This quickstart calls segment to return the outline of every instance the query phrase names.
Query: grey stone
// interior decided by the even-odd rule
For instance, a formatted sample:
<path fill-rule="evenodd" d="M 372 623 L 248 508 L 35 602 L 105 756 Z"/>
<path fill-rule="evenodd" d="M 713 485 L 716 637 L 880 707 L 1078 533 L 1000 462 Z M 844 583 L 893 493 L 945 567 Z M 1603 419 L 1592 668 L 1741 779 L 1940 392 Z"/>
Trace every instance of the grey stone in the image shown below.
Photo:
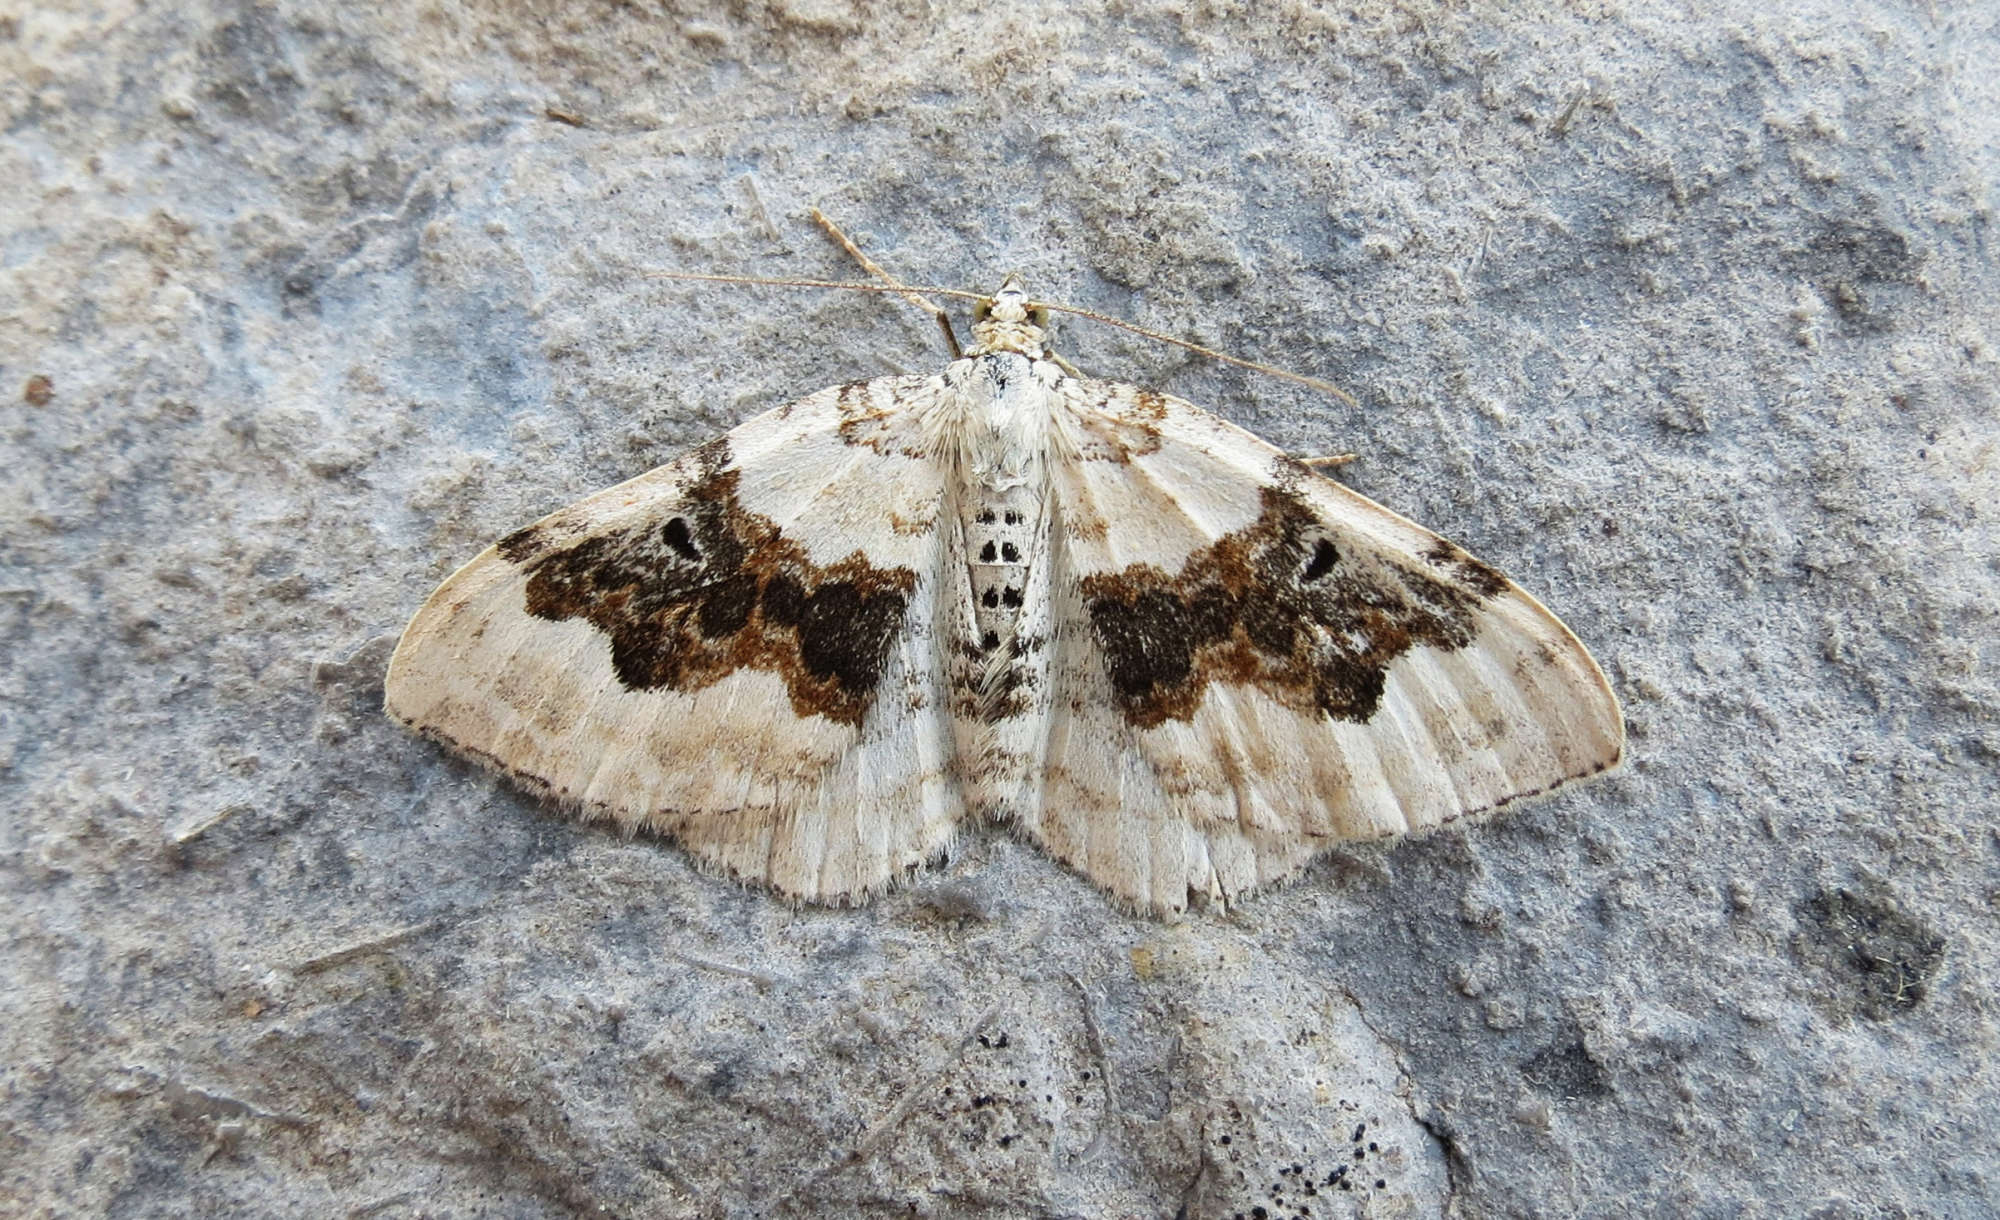
<path fill-rule="evenodd" d="M 1237 1216 L 1968 1216 L 2000 1212 L 1995 973 L 2000 310 L 1992 194 L 2000 169 L 2000 16 L 1987 4 L 1748 4 L 1474 13 L 1428 5 L 887 5 L 817 0 L 731 6 L 192 3 L 26 7 L 0 19 L 0 794 L 0 1210 L 21 1215 Z M 887 298 L 660 281 L 654 269 L 847 278 L 856 272 L 805 218 L 818 204 L 909 279 L 981 288 L 1018 269 L 1044 294 L 1344 384 L 1363 408 L 1076 320 L 1058 338 L 1079 366 L 1188 396 L 1298 453 L 1358 452 L 1340 477 L 1508 570 L 1592 644 L 1630 712 L 1633 758 L 1621 775 L 1473 829 L 1337 851 L 1291 887 L 1170 926 L 1135 918 L 1003 830 L 969 834 L 948 865 L 865 910 L 800 909 L 699 873 L 672 847 L 570 823 L 377 716 L 384 649 L 435 582 L 494 537 L 824 384 L 941 361 L 931 321 Z"/>

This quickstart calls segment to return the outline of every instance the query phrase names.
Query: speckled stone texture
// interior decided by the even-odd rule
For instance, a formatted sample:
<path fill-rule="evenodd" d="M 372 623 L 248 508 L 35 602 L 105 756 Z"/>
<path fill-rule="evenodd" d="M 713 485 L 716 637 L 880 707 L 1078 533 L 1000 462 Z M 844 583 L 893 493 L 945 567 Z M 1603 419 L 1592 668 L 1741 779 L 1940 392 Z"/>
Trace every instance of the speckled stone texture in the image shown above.
<path fill-rule="evenodd" d="M 0 14 L 0 887 L 0 1210 L 12 1215 L 223 1216 L 1979 1216 L 2000 1211 L 1995 963 L 2000 306 L 1992 191 L 2000 176 L 2000 17 L 1988 3 L 1489 6 L 1121 3 L 332 4 L 111 1 Z M 1004 831 L 969 835 L 949 865 L 866 910 L 797 909 L 699 873 L 673 848 L 566 822 L 378 714 L 386 647 L 437 579 L 494 538 L 792 396 L 943 359 L 930 319 L 887 298 L 664 282 L 651 269 L 849 277 L 855 270 L 805 219 L 819 204 L 909 278 L 982 288 L 1019 269 L 1044 293 L 1344 384 L 1363 408 L 1077 321 L 1059 339 L 1080 367 L 1181 393 L 1300 453 L 1358 452 L 1342 478 L 1513 573 L 1592 644 L 1629 710 L 1633 758 L 1621 775 L 1477 828 L 1339 851 L 1285 890 L 1169 926 L 1133 916 Z"/>

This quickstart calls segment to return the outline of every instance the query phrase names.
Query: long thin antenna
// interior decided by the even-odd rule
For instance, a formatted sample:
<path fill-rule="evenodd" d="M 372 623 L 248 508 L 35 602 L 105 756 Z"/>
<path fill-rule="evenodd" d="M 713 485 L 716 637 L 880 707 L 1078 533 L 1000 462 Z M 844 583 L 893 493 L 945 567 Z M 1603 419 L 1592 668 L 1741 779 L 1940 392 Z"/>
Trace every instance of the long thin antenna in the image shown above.
<path fill-rule="evenodd" d="M 1150 339 L 1186 349 L 1208 358 L 1289 380 L 1329 393 L 1348 405 L 1358 407 L 1359 403 L 1354 397 L 1330 382 L 1270 365 L 1231 356 L 1215 349 L 1086 309 L 1038 301 L 1029 303 L 1033 307 L 1074 315 L 1134 333 Z"/>
<path fill-rule="evenodd" d="M 1299 383 L 1329 394 L 1350 406 L 1359 407 L 1357 399 L 1331 382 L 1266 364 L 1232 356 L 1215 349 L 1090 310 L 1032 299 L 1026 307 L 1074 315 L 1194 352 L 1207 358 Z M 977 301 L 990 301 L 990 294 L 933 286 L 907 285 L 890 278 L 887 284 L 833 280 L 777 278 L 667 271 L 647 272 L 648 277 L 691 281 L 787 287 L 839 289 L 901 295 L 908 299 L 920 293 Z M 918 300 L 923 307 L 934 310 L 949 334 L 949 323 L 933 303 Z M 952 341 L 956 353 L 955 335 Z"/>
<path fill-rule="evenodd" d="M 693 281 L 764 286 L 841 289 L 886 294 L 891 293 L 907 296 L 912 293 L 926 293 L 978 301 L 990 300 L 990 294 L 942 287 L 815 279 L 778 278 L 668 271 L 647 272 L 645 277 Z"/>

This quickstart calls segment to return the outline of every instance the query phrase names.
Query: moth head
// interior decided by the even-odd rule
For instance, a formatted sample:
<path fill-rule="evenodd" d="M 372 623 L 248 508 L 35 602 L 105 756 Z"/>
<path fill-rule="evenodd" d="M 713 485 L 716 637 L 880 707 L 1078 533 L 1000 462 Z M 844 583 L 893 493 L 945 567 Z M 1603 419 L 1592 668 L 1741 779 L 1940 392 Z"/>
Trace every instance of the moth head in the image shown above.
<path fill-rule="evenodd" d="M 975 343 L 967 355 L 977 355 L 1010 350 L 1037 359 L 1046 355 L 1046 332 L 1049 310 L 1031 302 L 1020 277 L 1010 273 L 993 294 L 978 301 L 973 310 Z"/>

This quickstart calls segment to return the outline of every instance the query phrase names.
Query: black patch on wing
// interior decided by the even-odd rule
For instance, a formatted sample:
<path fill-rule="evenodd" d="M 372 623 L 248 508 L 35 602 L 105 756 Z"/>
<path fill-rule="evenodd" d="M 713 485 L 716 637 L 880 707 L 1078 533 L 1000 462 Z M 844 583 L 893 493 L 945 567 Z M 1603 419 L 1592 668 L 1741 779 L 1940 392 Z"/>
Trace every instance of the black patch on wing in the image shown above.
<path fill-rule="evenodd" d="M 656 513 L 643 522 L 575 537 L 538 524 L 507 537 L 497 549 L 527 572 L 526 610 L 545 620 L 586 619 L 609 639 L 614 670 L 627 689 L 695 692 L 742 668 L 766 669 L 783 677 L 795 712 L 858 726 L 871 704 L 916 583 L 908 569 L 873 567 L 859 550 L 832 566 L 819 567 L 769 519 L 746 510 L 737 498 L 738 473 L 728 466 L 727 444 L 717 441 L 696 453 L 703 471 L 668 515 Z"/>
<path fill-rule="evenodd" d="M 1405 560 L 1374 549 L 1336 543 L 1294 491 L 1267 486 L 1257 520 L 1189 557 L 1178 576 L 1148 564 L 1083 578 L 1084 604 L 1112 686 L 1128 722 L 1144 729 L 1193 716 L 1210 682 L 1254 685 L 1289 706 L 1352 722 L 1366 722 L 1376 713 L 1392 663 L 1419 644 L 1451 651 L 1471 643 L 1478 608 L 1507 587 L 1505 577 L 1443 540 L 1422 555 Z"/>

